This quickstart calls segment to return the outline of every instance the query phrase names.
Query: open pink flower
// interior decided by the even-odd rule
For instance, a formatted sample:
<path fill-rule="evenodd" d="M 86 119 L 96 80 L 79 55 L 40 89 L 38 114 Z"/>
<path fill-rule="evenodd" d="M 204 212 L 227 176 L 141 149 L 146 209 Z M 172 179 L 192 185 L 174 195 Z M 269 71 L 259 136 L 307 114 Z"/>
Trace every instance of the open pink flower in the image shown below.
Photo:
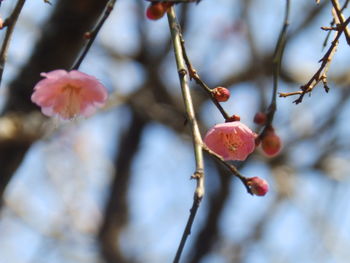
<path fill-rule="evenodd" d="M 105 104 L 108 94 L 106 88 L 94 77 L 76 70 L 68 72 L 64 70 L 55 70 L 50 72 L 40 74 L 45 78 L 37 83 L 34 88 L 34 92 L 31 97 L 32 101 L 41 107 L 42 113 L 48 116 L 59 116 L 63 119 L 71 119 L 79 115 L 87 117 L 92 115 L 97 110 L 95 109 L 101 107 Z"/>
<path fill-rule="evenodd" d="M 209 130 L 205 136 L 204 141 L 208 148 L 217 154 L 223 157 L 224 160 L 238 160 L 242 161 L 246 159 L 249 154 L 254 151 L 255 147 L 255 140 L 256 134 L 250 130 L 247 126 L 242 123 L 238 121 L 233 121 L 235 122 L 230 122 L 216 125 Z"/>

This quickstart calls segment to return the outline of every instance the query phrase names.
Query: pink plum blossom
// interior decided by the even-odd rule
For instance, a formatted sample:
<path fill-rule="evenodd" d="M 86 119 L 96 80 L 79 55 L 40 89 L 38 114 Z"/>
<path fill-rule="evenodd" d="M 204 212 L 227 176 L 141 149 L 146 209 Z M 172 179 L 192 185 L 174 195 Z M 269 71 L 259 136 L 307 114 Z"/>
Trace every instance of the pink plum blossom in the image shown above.
<path fill-rule="evenodd" d="M 214 152 L 219 155 L 225 160 L 238 160 L 242 161 L 246 159 L 248 155 L 254 151 L 255 147 L 255 142 L 256 134 L 253 132 L 245 125 L 239 121 L 235 121 L 216 125 L 209 130 L 205 136 L 204 141 L 208 148 Z"/>
<path fill-rule="evenodd" d="M 96 109 L 102 107 L 106 102 L 108 94 L 106 88 L 94 77 L 76 70 L 73 70 L 68 72 L 64 70 L 56 70 L 49 72 L 40 74 L 45 78 L 37 83 L 34 88 L 34 92 L 30 99 L 40 107 L 43 114 L 49 116 L 60 116 L 63 120 L 71 119 L 80 115 L 87 117 L 95 113 Z"/>

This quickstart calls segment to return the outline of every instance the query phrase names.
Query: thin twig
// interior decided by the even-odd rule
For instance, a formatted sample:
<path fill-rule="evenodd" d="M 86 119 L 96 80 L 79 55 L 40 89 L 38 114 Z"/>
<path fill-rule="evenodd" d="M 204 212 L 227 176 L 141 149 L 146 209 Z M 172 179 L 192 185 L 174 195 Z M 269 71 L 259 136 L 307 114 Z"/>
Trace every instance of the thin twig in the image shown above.
<path fill-rule="evenodd" d="M 5 36 L 2 45 L 0 52 L 0 83 L 1 83 L 7 57 L 7 55 L 12 35 L 16 24 L 20 13 L 25 3 L 25 0 L 18 0 L 16 5 L 11 15 L 5 21 L 3 25 L 7 27 Z"/>
<path fill-rule="evenodd" d="M 218 161 L 223 165 L 235 176 L 242 181 L 242 182 L 246 188 L 247 192 L 252 195 L 253 194 L 248 184 L 248 178 L 247 178 L 241 174 L 237 168 L 235 166 L 228 163 L 219 155 L 212 151 L 207 147 L 204 144 L 203 149 L 205 151 L 212 157 Z"/>
<path fill-rule="evenodd" d="M 329 31 L 323 43 L 323 48 L 325 48 L 327 46 L 329 37 L 330 37 L 331 31 Z M 342 7 L 340 11 L 343 12 L 347 7 L 350 1 L 350 0 L 346 0 Z M 331 22 L 330 21 L 330 26 L 332 27 L 334 26 L 336 22 L 334 18 L 333 18 Z"/>
<path fill-rule="evenodd" d="M 328 92 L 329 89 L 327 85 L 327 78 L 326 74 L 328 70 L 334 54 L 338 45 L 339 39 L 346 27 L 350 22 L 350 17 L 342 24 L 338 25 L 338 30 L 336 34 L 335 38 L 332 43 L 328 50 L 325 54 L 320 61 L 321 65 L 317 71 L 312 77 L 305 85 L 301 86 L 301 91 L 298 92 L 280 93 L 279 94 L 280 97 L 286 97 L 296 95 L 301 95 L 293 102 L 297 104 L 301 103 L 305 94 L 310 93 L 313 89 L 319 82 L 323 83 L 325 91 Z"/>
<path fill-rule="evenodd" d="M 343 14 L 338 0 L 331 0 L 333 7 L 334 8 L 337 19 L 335 18 L 334 17 L 334 21 L 339 20 L 339 24 L 344 24 L 345 22 L 345 18 Z M 346 27 L 345 26 L 344 32 L 348 45 L 350 45 L 350 32 L 348 28 Z"/>
<path fill-rule="evenodd" d="M 208 95 L 214 104 L 220 112 L 226 121 L 230 118 L 230 115 L 225 111 L 221 105 L 217 100 L 213 94 L 211 90 L 207 84 L 202 80 L 197 72 L 194 68 L 188 57 L 185 47 L 185 42 L 183 37 L 181 33 L 180 34 L 181 43 L 184 57 L 184 58 L 187 68 L 189 72 L 190 79 L 194 79 L 199 86 L 204 89 L 204 90 Z"/>
<path fill-rule="evenodd" d="M 110 0 L 107 4 L 103 15 L 100 20 L 92 31 L 88 32 L 87 33 L 88 37 L 88 41 L 79 57 L 72 67 L 72 70 L 75 70 L 79 68 L 82 62 L 86 56 L 89 50 L 96 38 L 100 30 L 112 11 L 117 0 Z"/>
<path fill-rule="evenodd" d="M 196 170 L 192 178 L 196 179 L 197 183 L 194 195 L 193 205 L 190 211 L 190 215 L 183 234 L 176 254 L 173 262 L 175 263 L 179 262 L 182 252 L 188 237 L 190 235 L 192 226 L 201 201 L 204 195 L 204 171 L 203 150 L 202 146 L 203 144 L 200 132 L 195 115 L 194 108 L 186 75 L 187 75 L 180 35 L 181 29 L 176 17 L 175 12 L 173 7 L 171 7 L 168 12 L 168 20 L 171 33 L 177 68 L 179 76 L 182 94 L 189 123 L 190 123 L 194 147 L 196 166 Z"/>
<path fill-rule="evenodd" d="M 268 108 L 267 116 L 267 120 L 263 130 L 262 131 L 259 136 L 263 137 L 266 132 L 270 127 L 273 121 L 274 115 L 277 109 L 276 96 L 277 98 L 278 84 L 280 75 L 280 71 L 282 62 L 283 54 L 285 47 L 287 35 L 287 29 L 289 25 L 290 5 L 290 0 L 286 0 L 286 4 L 284 20 L 282 28 L 280 32 L 273 57 L 273 88 L 271 102 Z"/>

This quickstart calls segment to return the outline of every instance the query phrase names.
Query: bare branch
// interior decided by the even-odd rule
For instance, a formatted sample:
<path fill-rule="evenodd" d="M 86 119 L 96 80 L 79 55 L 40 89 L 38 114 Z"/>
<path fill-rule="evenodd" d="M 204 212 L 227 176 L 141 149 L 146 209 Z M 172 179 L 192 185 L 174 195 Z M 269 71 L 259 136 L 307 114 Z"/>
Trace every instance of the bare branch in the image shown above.
<path fill-rule="evenodd" d="M 5 36 L 0 52 L 0 83 L 1 83 L 7 57 L 7 54 L 9 47 L 12 35 L 16 24 L 21 11 L 25 3 L 25 0 L 18 0 L 18 1 L 11 15 L 5 21 L 3 25 L 7 27 Z"/>
<path fill-rule="evenodd" d="M 347 25 L 350 23 L 350 16 L 344 23 L 338 26 L 338 30 L 332 44 L 326 53 L 320 61 L 321 65 L 317 71 L 305 85 L 301 86 L 301 91 L 295 92 L 283 93 L 279 93 L 279 97 L 286 97 L 296 95 L 300 95 L 298 99 L 293 102 L 297 104 L 301 103 L 305 94 L 310 93 L 319 82 L 323 82 L 325 91 L 328 92 L 329 89 L 327 83 L 327 77 L 326 75 L 333 57 L 336 51 L 340 37 L 345 30 Z"/>
<path fill-rule="evenodd" d="M 168 17 L 169 27 L 171 32 L 177 68 L 179 75 L 181 88 L 187 115 L 191 128 L 196 162 L 196 170 L 192 178 L 196 179 L 197 185 L 195 190 L 194 199 L 190 215 L 180 243 L 176 255 L 174 259 L 174 263 L 179 262 L 186 241 L 191 232 L 191 228 L 199 206 L 205 192 L 204 185 L 204 170 L 203 151 L 202 146 L 203 144 L 200 132 L 195 115 L 193 104 L 186 76 L 187 75 L 186 66 L 184 58 L 183 47 L 181 41 L 180 25 L 177 21 L 174 8 L 172 6 L 168 12 Z"/>
<path fill-rule="evenodd" d="M 80 66 L 80 65 L 86 56 L 98 34 L 100 30 L 112 11 L 117 0 L 109 0 L 109 1 L 106 6 L 103 16 L 92 31 L 85 33 L 85 37 L 89 40 L 88 41 L 81 54 L 77 60 L 72 67 L 72 70 L 77 70 Z"/>

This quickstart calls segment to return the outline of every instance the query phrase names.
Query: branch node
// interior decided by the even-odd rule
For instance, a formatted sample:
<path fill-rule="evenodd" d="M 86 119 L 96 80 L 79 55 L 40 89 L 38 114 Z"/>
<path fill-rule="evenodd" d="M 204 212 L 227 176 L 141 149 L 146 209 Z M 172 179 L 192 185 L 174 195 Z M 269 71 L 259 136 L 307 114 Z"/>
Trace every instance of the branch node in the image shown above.
<path fill-rule="evenodd" d="M 178 73 L 180 77 L 183 77 L 187 75 L 187 73 L 186 69 L 179 69 Z"/>

